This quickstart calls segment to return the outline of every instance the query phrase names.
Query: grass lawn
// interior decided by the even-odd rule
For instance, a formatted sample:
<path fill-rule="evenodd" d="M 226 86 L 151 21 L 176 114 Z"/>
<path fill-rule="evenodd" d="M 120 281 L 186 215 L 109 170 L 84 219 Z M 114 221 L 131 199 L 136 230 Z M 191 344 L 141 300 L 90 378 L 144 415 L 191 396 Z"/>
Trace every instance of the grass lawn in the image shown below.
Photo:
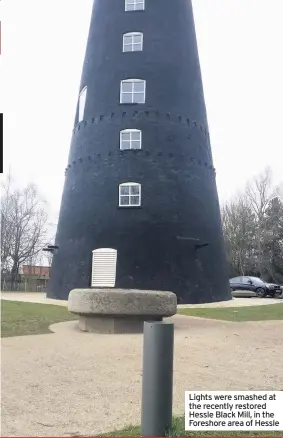
<path fill-rule="evenodd" d="M 27 335 L 43 334 L 52 333 L 48 328 L 51 324 L 66 321 L 78 319 L 75 315 L 69 313 L 67 308 L 62 306 L 32 303 L 2 300 L 1 301 L 1 315 L 2 319 L 1 324 L 1 337 L 7 337 Z"/>
<path fill-rule="evenodd" d="M 264 305 L 259 306 L 241 307 L 213 308 L 186 308 L 178 309 L 178 314 L 213 319 L 238 322 L 245 321 L 253 321 L 276 320 L 283 320 L 283 302 L 278 304 Z"/>
<path fill-rule="evenodd" d="M 181 417 L 175 417 L 173 420 L 173 425 L 171 431 L 169 431 L 168 436 L 221 436 L 242 436 L 240 437 L 247 436 L 282 436 L 282 432 L 255 432 L 257 431 L 249 432 L 231 432 L 227 431 L 223 432 L 218 431 L 212 432 L 205 432 L 203 431 L 199 432 L 195 431 L 187 432 L 185 430 L 185 416 Z M 104 436 L 141 436 L 140 426 L 130 426 L 120 431 L 114 431 L 110 433 L 104 434 Z"/>

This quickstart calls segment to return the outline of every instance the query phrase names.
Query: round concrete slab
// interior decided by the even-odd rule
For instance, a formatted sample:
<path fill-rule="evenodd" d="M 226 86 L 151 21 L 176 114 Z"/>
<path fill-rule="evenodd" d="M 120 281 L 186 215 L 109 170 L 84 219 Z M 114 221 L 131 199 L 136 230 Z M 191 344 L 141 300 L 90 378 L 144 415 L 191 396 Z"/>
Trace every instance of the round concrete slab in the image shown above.
<path fill-rule="evenodd" d="M 68 308 L 70 312 L 78 314 L 95 315 L 132 316 L 143 316 L 147 315 L 164 317 L 173 316 L 177 311 L 177 300 L 176 295 L 170 292 L 133 290 L 115 289 L 75 289 L 70 292 L 68 302 Z"/>
<path fill-rule="evenodd" d="M 68 307 L 69 311 L 79 315 L 79 321 L 78 325 L 81 331 L 100 333 L 142 333 L 143 329 L 144 321 L 160 321 L 165 317 L 172 316 L 177 313 L 177 299 L 176 295 L 170 292 L 150 291 L 115 289 L 75 289 L 70 292 L 68 302 Z"/>

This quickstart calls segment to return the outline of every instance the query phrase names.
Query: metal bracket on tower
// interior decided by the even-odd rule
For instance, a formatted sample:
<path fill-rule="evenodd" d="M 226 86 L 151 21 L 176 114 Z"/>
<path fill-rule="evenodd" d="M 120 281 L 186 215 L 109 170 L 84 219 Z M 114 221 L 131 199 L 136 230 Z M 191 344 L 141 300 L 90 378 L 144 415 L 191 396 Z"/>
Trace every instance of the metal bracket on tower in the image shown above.
<path fill-rule="evenodd" d="M 201 240 L 197 238 L 186 237 L 178 236 L 177 237 L 178 240 L 192 241 L 196 249 L 199 249 L 207 246 L 210 244 L 207 242 L 201 242 Z"/>
<path fill-rule="evenodd" d="M 53 254 L 56 253 L 59 248 L 58 246 L 48 245 L 47 248 L 43 248 L 42 251 L 49 252 Z"/>

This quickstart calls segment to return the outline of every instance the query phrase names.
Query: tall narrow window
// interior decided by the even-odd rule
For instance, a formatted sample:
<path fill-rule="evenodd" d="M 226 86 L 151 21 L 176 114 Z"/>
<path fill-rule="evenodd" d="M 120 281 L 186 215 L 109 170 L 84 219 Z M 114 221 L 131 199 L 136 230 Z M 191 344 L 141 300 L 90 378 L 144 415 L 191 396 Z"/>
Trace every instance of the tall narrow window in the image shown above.
<path fill-rule="evenodd" d="M 119 206 L 122 207 L 136 207 L 141 206 L 141 186 L 139 183 L 129 182 L 128 183 L 124 183 L 119 185 Z"/>
<path fill-rule="evenodd" d="M 140 130 L 132 129 L 127 129 L 120 132 L 120 148 L 121 150 L 134 149 L 141 149 L 142 145 L 142 133 Z"/>
<path fill-rule="evenodd" d="M 131 11 L 144 10 L 145 8 L 145 0 L 125 0 L 125 11 Z"/>
<path fill-rule="evenodd" d="M 131 33 L 127 33 L 123 35 L 123 52 L 127 52 L 142 51 L 143 49 L 143 33 L 137 32 L 133 32 Z"/>
<path fill-rule="evenodd" d="M 128 104 L 135 103 L 145 103 L 146 89 L 146 81 L 138 79 L 129 79 L 121 81 L 120 92 L 120 103 L 124 103 Z"/>
<path fill-rule="evenodd" d="M 81 122 L 83 120 L 84 116 L 85 107 L 87 94 L 87 87 L 84 87 L 79 96 L 79 110 L 78 121 Z"/>

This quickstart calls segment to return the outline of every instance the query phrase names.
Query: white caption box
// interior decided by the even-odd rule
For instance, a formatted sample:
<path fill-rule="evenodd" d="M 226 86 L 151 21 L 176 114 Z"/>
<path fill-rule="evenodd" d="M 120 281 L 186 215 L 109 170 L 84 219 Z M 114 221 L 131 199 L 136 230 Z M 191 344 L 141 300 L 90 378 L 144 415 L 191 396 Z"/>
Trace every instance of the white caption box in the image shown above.
<path fill-rule="evenodd" d="M 226 431 L 283 431 L 283 391 L 185 391 L 185 430 L 190 431 L 217 431 L 221 430 Z"/>

